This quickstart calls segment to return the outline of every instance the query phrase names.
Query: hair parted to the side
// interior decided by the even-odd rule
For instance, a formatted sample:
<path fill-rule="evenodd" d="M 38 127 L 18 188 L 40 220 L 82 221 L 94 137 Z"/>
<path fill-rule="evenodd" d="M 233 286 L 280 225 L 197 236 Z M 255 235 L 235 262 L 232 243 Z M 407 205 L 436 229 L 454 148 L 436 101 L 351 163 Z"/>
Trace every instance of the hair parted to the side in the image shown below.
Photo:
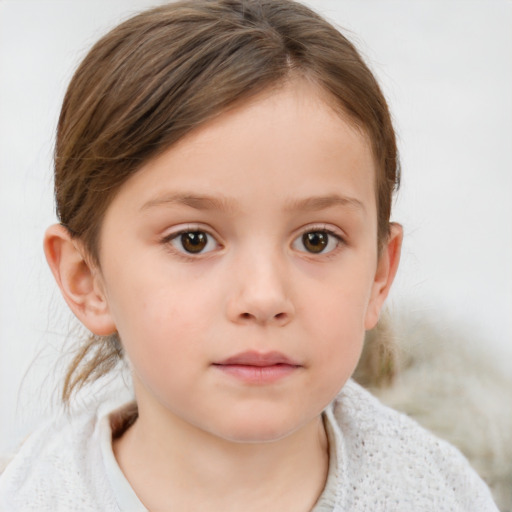
<path fill-rule="evenodd" d="M 99 237 L 104 214 L 117 191 L 141 166 L 167 149 L 197 127 L 234 105 L 272 87 L 277 87 L 296 76 L 311 81 L 323 90 L 333 106 L 365 133 L 372 147 L 376 168 L 375 188 L 378 213 L 378 245 L 388 237 L 392 196 L 399 183 L 399 168 L 395 136 L 387 104 L 376 80 L 352 44 L 334 27 L 309 8 L 290 0 L 182 0 L 145 11 L 120 24 L 95 44 L 76 71 L 67 90 L 59 120 L 55 153 L 55 191 L 58 219 L 81 242 L 94 264 L 99 265 Z M 68 370 L 63 391 L 63 398 L 66 403 L 74 391 L 112 368 L 122 352 L 119 340 L 114 336 L 101 340 L 92 336 L 77 354 Z"/>

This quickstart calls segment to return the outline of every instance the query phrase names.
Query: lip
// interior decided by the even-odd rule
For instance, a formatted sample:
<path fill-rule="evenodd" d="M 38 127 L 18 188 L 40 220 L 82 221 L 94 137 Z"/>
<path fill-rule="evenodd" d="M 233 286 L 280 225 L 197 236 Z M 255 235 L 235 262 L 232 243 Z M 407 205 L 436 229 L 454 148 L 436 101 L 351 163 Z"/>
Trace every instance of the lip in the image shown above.
<path fill-rule="evenodd" d="M 214 367 L 223 373 L 243 382 L 253 384 L 270 384 L 286 378 L 294 373 L 302 367 L 300 363 L 276 351 L 262 353 L 255 351 L 247 351 L 229 357 L 221 361 L 213 363 Z"/>
<path fill-rule="evenodd" d="M 214 364 L 219 365 L 245 365 L 250 366 L 263 367 L 282 364 L 282 365 L 301 366 L 299 362 L 293 360 L 278 351 L 267 352 L 263 353 L 255 351 L 247 351 L 232 356 Z"/>

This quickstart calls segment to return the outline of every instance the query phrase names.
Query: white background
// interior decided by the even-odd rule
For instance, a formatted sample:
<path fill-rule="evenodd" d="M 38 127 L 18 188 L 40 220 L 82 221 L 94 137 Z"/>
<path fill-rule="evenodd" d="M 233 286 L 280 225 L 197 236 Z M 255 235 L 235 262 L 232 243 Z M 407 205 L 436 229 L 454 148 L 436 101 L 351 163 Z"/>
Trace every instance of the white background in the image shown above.
<path fill-rule="evenodd" d="M 403 167 L 403 183 L 393 217 L 404 224 L 406 236 L 402 266 L 392 297 L 393 311 L 425 315 L 431 322 L 479 340 L 495 363 L 510 372 L 512 347 L 512 3 L 508 0 L 329 0 L 307 2 L 346 30 L 370 63 L 382 83 L 396 122 Z M 0 272 L 0 454 L 10 451 L 50 411 L 50 404 L 58 400 L 56 390 L 61 382 L 61 366 L 57 365 L 70 325 L 69 318 L 46 266 L 41 247 L 45 227 L 55 221 L 52 191 L 52 154 L 57 117 L 66 85 L 83 53 L 112 25 L 136 11 L 157 3 L 143 0 L 87 1 L 0 0 Z"/>

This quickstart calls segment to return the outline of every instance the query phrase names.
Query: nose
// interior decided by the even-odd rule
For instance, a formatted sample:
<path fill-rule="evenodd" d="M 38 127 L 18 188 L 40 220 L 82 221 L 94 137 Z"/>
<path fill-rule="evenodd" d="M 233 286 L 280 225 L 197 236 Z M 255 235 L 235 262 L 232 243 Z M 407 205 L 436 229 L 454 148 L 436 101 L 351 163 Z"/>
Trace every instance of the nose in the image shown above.
<path fill-rule="evenodd" d="M 241 324 L 250 324 L 284 326 L 290 322 L 294 316 L 295 311 L 290 295 L 286 269 L 277 259 L 268 257 L 261 253 L 244 259 L 241 263 L 236 265 L 236 270 L 231 276 L 231 292 L 227 306 L 227 312 L 229 319 L 233 322 Z"/>

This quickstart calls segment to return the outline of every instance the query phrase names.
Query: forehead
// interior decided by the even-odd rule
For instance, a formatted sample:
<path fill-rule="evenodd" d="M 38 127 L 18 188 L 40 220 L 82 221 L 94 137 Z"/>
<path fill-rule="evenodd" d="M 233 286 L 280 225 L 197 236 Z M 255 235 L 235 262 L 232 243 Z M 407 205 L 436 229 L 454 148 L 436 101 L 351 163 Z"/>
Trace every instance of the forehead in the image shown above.
<path fill-rule="evenodd" d="M 161 154 L 148 162 L 122 187 L 121 196 L 128 188 L 133 200 L 140 205 L 157 201 L 164 195 L 191 195 L 196 189 L 221 196 L 235 196 L 234 201 L 249 203 L 258 197 L 267 201 L 269 197 L 279 197 L 288 204 L 306 197 L 336 195 L 353 198 L 361 203 L 368 202 L 374 197 L 374 165 L 371 148 L 366 136 L 347 116 L 334 109 L 324 93 L 317 87 L 305 81 L 293 81 L 276 88 L 268 90 L 224 112 L 197 128 Z"/>
<path fill-rule="evenodd" d="M 313 81 L 301 76 L 296 76 L 277 83 L 257 94 L 234 102 L 227 108 L 221 111 L 212 119 L 204 122 L 179 140 L 174 146 L 181 146 L 186 145 L 192 140 L 197 144 L 201 138 L 207 139 L 207 133 L 237 125 L 244 128 L 243 134 L 250 136 L 253 128 L 252 136 L 257 136 L 257 123 L 264 118 L 264 122 L 269 129 L 276 128 L 286 128 L 279 133 L 279 138 L 285 137 L 287 133 L 291 133 L 290 125 L 286 126 L 286 122 L 293 122 L 297 131 L 304 127 L 301 134 L 305 137 L 311 137 L 315 128 L 340 128 L 344 131 L 351 132 L 352 136 L 359 139 L 371 149 L 371 141 L 364 126 L 348 113 L 341 101 Z M 328 136 L 327 130 L 323 135 Z M 308 126 L 311 130 L 308 134 Z"/>

